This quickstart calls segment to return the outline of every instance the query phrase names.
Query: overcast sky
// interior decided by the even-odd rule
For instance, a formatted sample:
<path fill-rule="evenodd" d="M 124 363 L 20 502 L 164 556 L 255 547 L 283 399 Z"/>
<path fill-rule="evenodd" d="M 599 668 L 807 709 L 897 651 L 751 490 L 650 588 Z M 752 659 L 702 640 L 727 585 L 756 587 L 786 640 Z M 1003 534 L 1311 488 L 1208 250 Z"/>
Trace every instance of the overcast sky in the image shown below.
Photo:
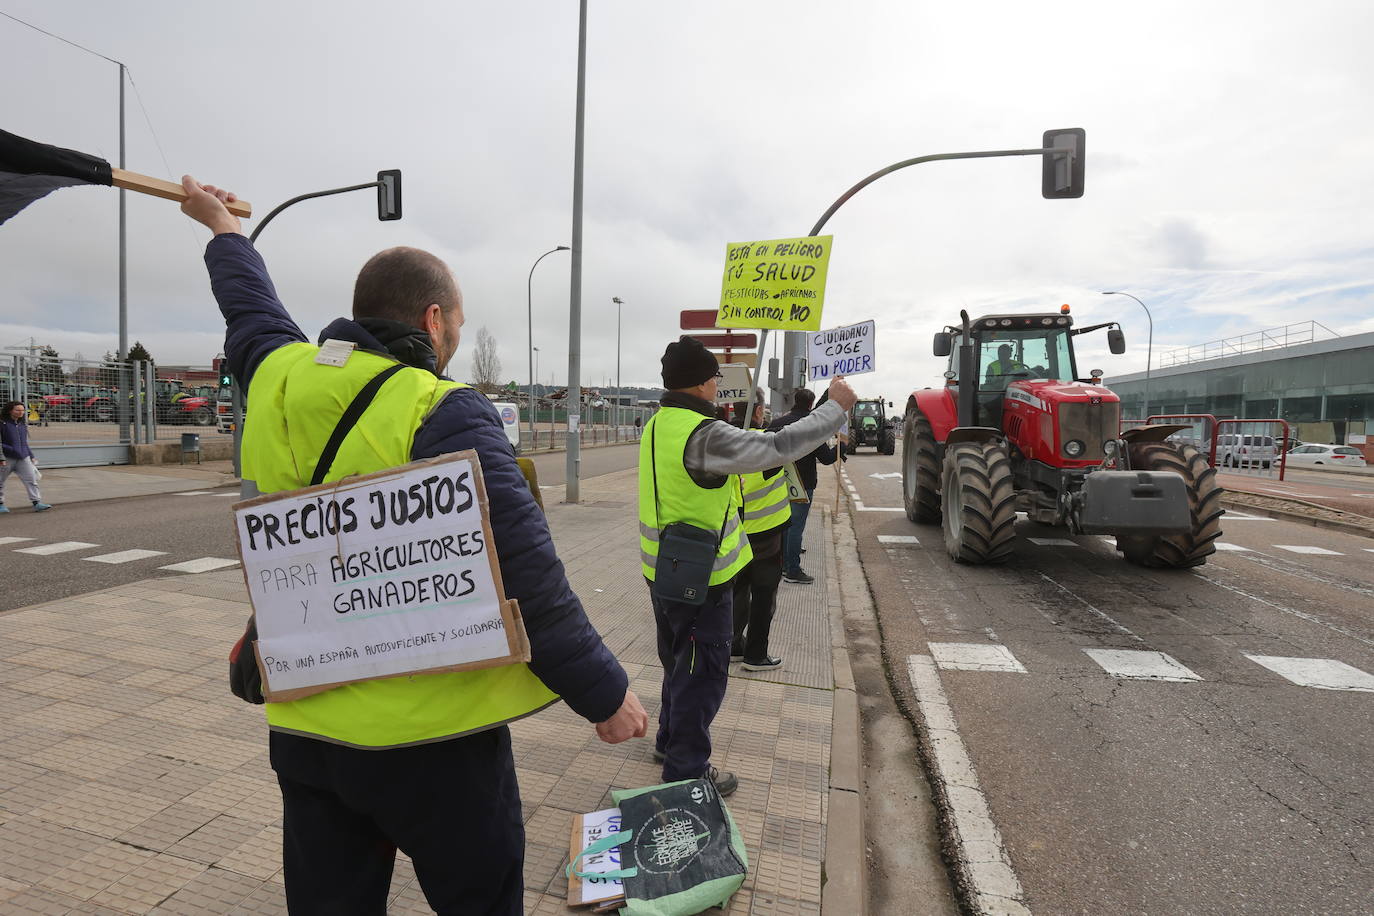
<path fill-rule="evenodd" d="M 1039 146 L 1043 129 L 1077 126 L 1087 129 L 1086 196 L 1049 202 L 1039 196 L 1039 161 L 1027 158 L 925 164 L 881 179 L 836 214 L 823 326 L 877 320 L 879 372 L 853 379 L 861 394 L 896 398 L 936 380 L 944 365 L 930 356 L 930 334 L 965 308 L 973 314 L 1072 306 L 1078 321 L 1122 320 L 1131 350 L 1111 358 L 1101 334 L 1085 339 L 1081 365 L 1105 368 L 1109 378 L 1145 366 L 1146 322 L 1136 303 L 1098 291 L 1129 290 L 1155 313 L 1154 352 L 1290 322 L 1316 320 L 1340 334 L 1374 330 L 1373 54 L 1374 5 L 1347 2 L 955 3 L 904 2 L 662 3 L 592 0 L 589 15 L 583 301 L 583 386 L 616 375 L 616 295 L 624 300 L 621 355 L 624 384 L 658 385 L 658 355 L 678 330 L 679 309 L 717 307 L 726 243 L 802 235 L 837 196 L 865 175 L 898 160 L 940 152 Z M 570 238 L 577 26 L 576 0 L 186 4 L 0 0 L 0 9 L 127 64 L 139 91 L 127 95 L 127 168 L 166 178 L 188 173 L 235 190 L 261 213 L 299 193 L 371 180 L 380 168 L 404 170 L 404 220 L 379 224 L 369 192 L 306 202 L 278 217 L 258 242 L 287 308 L 310 336 L 348 310 L 355 271 L 372 252 L 399 243 L 431 249 L 451 264 L 465 292 L 468 326 L 452 374 L 465 378 L 478 327 L 496 335 L 505 378 L 527 379 L 526 279 L 536 257 Z M 117 194 L 105 188 L 59 190 L 0 227 L 0 347 L 36 342 L 94 359 L 117 346 Z M 208 364 L 224 338 L 200 257 L 208 234 L 165 201 L 129 194 L 129 331 L 162 363 Z M 118 76 L 114 65 L 0 17 L 0 128 L 118 161 Z M 541 380 L 567 381 L 569 254 L 546 257 L 533 278 L 534 337 Z"/>

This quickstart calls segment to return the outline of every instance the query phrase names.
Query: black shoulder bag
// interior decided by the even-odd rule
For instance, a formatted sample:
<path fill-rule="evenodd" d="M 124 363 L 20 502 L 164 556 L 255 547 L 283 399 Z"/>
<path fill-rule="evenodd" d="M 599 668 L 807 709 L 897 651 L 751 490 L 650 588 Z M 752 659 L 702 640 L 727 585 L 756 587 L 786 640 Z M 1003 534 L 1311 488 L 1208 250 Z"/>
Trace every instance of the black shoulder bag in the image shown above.
<path fill-rule="evenodd" d="M 714 532 L 683 522 L 674 522 L 662 527 L 657 475 L 656 422 L 650 432 L 650 444 L 655 506 L 655 520 L 660 532 L 652 591 L 657 597 L 690 605 L 701 605 L 706 601 L 711 576 L 730 510 L 728 503 L 720 531 Z"/>
<path fill-rule="evenodd" d="M 317 485 L 323 482 L 344 440 L 386 381 L 406 366 L 398 362 L 375 376 L 360 390 L 341 417 L 321 453 L 311 477 L 310 485 Z M 250 615 L 245 631 L 232 648 L 229 657 L 229 680 L 231 692 L 244 701 L 256 705 L 264 704 L 261 675 L 252 645 L 258 638 L 255 616 Z"/>

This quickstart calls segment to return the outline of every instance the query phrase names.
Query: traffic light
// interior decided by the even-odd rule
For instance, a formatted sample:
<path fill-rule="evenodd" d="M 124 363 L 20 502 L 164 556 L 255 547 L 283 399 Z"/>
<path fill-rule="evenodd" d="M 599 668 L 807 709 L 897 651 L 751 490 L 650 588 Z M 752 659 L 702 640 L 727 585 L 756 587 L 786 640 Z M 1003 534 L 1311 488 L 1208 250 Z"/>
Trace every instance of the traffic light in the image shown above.
<path fill-rule="evenodd" d="M 231 387 L 233 383 L 233 377 L 228 368 L 227 359 L 220 357 L 213 360 L 219 377 L 219 388 Z"/>
<path fill-rule="evenodd" d="M 1081 128 L 1044 131 L 1041 148 L 1057 152 L 1044 155 L 1042 159 L 1042 197 L 1049 199 L 1071 199 L 1083 197 L 1084 191 L 1085 149 L 1085 131 Z"/>

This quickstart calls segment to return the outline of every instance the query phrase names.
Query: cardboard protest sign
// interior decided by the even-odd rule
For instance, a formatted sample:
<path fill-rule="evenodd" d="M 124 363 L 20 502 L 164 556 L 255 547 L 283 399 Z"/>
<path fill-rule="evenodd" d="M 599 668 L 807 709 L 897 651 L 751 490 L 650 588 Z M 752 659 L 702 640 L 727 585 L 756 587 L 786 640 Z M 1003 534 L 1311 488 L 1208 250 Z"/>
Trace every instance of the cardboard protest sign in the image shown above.
<path fill-rule="evenodd" d="M 728 244 L 720 307 L 715 324 L 723 328 L 754 328 L 778 330 L 819 330 L 832 236 L 802 238 Z"/>
<path fill-rule="evenodd" d="M 718 384 L 716 402 L 722 404 L 745 401 L 748 399 L 752 378 L 749 368 L 741 364 L 726 364 L 719 367 L 722 378 Z"/>
<path fill-rule="evenodd" d="M 476 452 L 469 450 L 364 476 L 256 498 L 234 506 L 239 552 L 259 635 L 256 649 L 267 702 L 291 701 L 352 681 L 493 666 L 529 661 L 529 646 L 516 602 L 506 599 L 487 515 L 487 499 Z"/>
<path fill-rule="evenodd" d="M 569 858 L 573 860 L 585 849 L 606 836 L 620 832 L 622 823 L 621 810 L 617 807 L 573 816 Z M 575 870 L 568 877 L 567 902 L 569 906 L 605 903 L 609 901 L 623 901 L 624 891 L 620 878 L 580 877 Z M 598 875 L 622 869 L 620 848 L 614 847 L 606 851 L 584 857 L 577 865 L 577 870 Z"/>
<path fill-rule="evenodd" d="M 868 321 L 835 329 L 814 332 L 807 335 L 808 381 L 826 381 L 838 375 L 854 375 L 875 371 L 875 321 Z"/>

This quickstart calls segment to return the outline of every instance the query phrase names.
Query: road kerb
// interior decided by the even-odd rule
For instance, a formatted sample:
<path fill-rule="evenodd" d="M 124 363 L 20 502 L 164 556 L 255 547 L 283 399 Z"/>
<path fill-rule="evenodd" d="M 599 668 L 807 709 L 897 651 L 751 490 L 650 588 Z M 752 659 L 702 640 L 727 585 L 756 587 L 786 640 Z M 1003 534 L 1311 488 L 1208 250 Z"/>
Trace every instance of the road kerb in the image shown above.
<path fill-rule="evenodd" d="M 1268 506 L 1253 505 L 1222 496 L 1222 507 L 1240 512 L 1256 513 L 1280 520 L 1294 522 L 1328 530 L 1370 538 L 1374 538 L 1374 524 L 1368 527 L 1351 523 L 1309 515 L 1303 512 Z M 1289 502 L 1301 507 L 1328 508 L 1297 500 L 1285 500 L 1281 497 L 1266 495 L 1262 498 L 1268 500 Z M 1225 521 L 1224 516 L 1222 522 L 1224 527 Z"/>

